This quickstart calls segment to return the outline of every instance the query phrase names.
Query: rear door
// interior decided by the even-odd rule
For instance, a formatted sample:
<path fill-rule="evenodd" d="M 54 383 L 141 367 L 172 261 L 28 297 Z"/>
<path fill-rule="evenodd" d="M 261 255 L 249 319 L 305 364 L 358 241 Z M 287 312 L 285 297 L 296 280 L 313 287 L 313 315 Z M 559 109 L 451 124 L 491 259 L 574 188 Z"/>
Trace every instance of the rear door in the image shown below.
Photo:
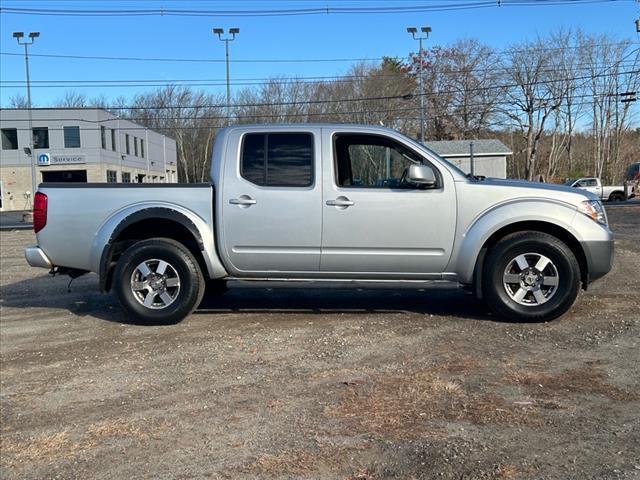
<path fill-rule="evenodd" d="M 276 276 L 295 272 L 310 273 L 319 271 L 321 236 L 321 208 L 322 192 L 320 164 L 321 146 L 319 128 L 295 129 L 288 130 L 265 131 L 255 130 L 233 130 L 228 139 L 228 145 L 233 146 L 226 151 L 222 187 L 222 200 L 221 243 L 230 268 L 235 273 Z"/>
<path fill-rule="evenodd" d="M 454 182 L 448 171 L 435 165 L 400 140 L 382 134 L 324 130 L 323 135 L 323 148 L 327 158 L 330 151 L 333 158 L 325 163 L 323 181 L 323 233 L 321 271 L 355 274 L 365 277 L 382 278 L 397 276 L 403 278 L 426 278 L 442 273 L 449 260 L 454 239 L 456 222 L 456 199 Z M 436 187 L 428 190 L 412 187 L 402 182 L 403 173 L 408 166 L 415 163 L 426 163 L 433 167 L 438 179 Z"/>

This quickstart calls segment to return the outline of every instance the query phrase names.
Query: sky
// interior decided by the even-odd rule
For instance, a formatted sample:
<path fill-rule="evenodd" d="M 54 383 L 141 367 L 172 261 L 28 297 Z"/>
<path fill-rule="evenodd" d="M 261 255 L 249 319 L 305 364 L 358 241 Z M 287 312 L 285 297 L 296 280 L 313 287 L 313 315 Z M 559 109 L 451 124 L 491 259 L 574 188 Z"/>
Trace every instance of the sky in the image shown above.
<path fill-rule="evenodd" d="M 618 0 L 589 2 L 570 0 L 564 5 L 544 5 L 548 0 L 530 0 L 531 6 L 508 5 L 515 0 L 492 1 L 492 6 L 465 10 L 400 13 L 288 15 L 278 16 L 118 16 L 84 17 L 33 15 L 8 13 L 7 8 L 76 9 L 143 9 L 166 8 L 220 10 L 266 10 L 323 7 L 396 7 L 450 5 L 464 0 L 301 0 L 169 1 L 143 0 L 132 1 L 30 0 L 0 0 L 0 105 L 7 106 L 11 96 L 25 93 L 25 85 L 11 86 L 5 82 L 25 80 L 23 49 L 11 36 L 14 31 L 39 31 L 41 35 L 29 50 L 31 54 L 192 59 L 208 59 L 212 62 L 131 61 L 30 57 L 33 106 L 50 106 L 71 87 L 39 88 L 37 82 L 52 80 L 104 81 L 109 80 L 147 80 L 165 82 L 186 79 L 202 79 L 215 84 L 201 87 L 210 92 L 223 94 L 225 90 L 224 43 L 212 34 L 212 27 L 239 27 L 241 32 L 230 45 L 232 91 L 243 87 L 239 84 L 276 76 L 331 76 L 345 73 L 354 60 L 336 61 L 340 59 L 378 58 L 385 56 L 404 58 L 417 49 L 417 44 L 406 31 L 406 27 L 428 25 L 433 29 L 424 47 L 449 44 L 461 38 L 475 38 L 497 49 L 544 35 L 559 28 L 579 28 L 588 33 L 603 33 L 640 43 L 634 22 L 640 15 L 640 1 Z M 121 95 L 129 98 L 137 92 L 150 91 L 153 87 L 118 85 L 74 88 L 90 97 L 103 95 L 110 99 Z M 305 60 L 332 59 L 325 62 L 252 62 L 247 60 Z M 466 0 L 467 3 L 477 3 L 481 0 Z"/>

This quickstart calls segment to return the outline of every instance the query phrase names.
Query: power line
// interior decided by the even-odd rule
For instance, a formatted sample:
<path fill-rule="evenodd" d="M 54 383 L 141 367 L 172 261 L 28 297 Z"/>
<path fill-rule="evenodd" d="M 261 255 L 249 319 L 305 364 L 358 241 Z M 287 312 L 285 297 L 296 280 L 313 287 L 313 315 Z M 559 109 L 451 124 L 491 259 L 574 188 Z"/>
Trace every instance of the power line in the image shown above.
<path fill-rule="evenodd" d="M 277 106 L 292 105 L 306 105 L 340 103 L 349 103 L 367 101 L 397 100 L 402 99 L 407 100 L 411 98 L 418 98 L 421 94 L 427 97 L 439 95 L 458 94 L 459 90 L 444 91 L 417 93 L 408 93 L 395 95 L 375 96 L 334 99 L 320 99 L 300 101 L 248 103 L 235 105 L 236 108 L 245 107 Z M 539 85 L 577 80 L 590 80 L 598 78 L 634 74 L 640 73 L 639 69 L 620 72 L 602 73 L 591 75 L 571 77 L 566 77 L 559 79 L 549 79 L 533 82 L 505 84 L 499 84 L 483 87 L 479 87 L 465 90 L 467 93 L 514 88 Z M 109 106 L 103 108 L 113 110 L 142 110 L 165 109 L 186 109 L 209 108 L 220 108 L 225 106 L 225 104 L 205 104 L 197 106 L 172 105 L 152 107 L 129 105 Z"/>
<path fill-rule="evenodd" d="M 126 120 L 134 123 L 147 120 L 177 121 L 182 120 L 200 121 L 207 120 L 220 120 L 220 125 L 169 125 L 165 126 L 159 125 L 127 127 L 122 127 L 119 129 L 128 131 L 151 130 L 208 130 L 226 127 L 226 120 L 240 120 L 239 124 L 250 124 L 259 119 L 302 119 L 298 122 L 294 121 L 289 123 L 306 123 L 307 118 L 323 118 L 334 123 L 352 124 L 354 120 L 345 120 L 345 117 L 358 115 L 385 114 L 392 113 L 396 110 L 403 112 L 416 111 L 415 107 L 403 109 L 381 110 L 368 110 L 341 112 L 318 112 L 267 114 L 253 114 L 234 116 L 221 115 L 197 117 L 171 117 L 129 118 L 121 117 L 120 120 Z M 499 103 L 493 110 L 476 111 L 466 112 L 470 115 L 493 115 L 504 114 L 505 108 L 501 108 Z M 430 119 L 439 118 L 450 118 L 457 114 L 454 112 L 441 113 L 429 115 Z M 420 116 L 393 116 L 393 121 L 404 120 L 420 120 Z M 59 120 L 57 121 L 75 122 L 98 123 L 81 119 L 48 119 L 46 121 Z M 594 101 L 584 101 L 571 105 L 575 107 L 594 105 Z M 64 127 L 48 127 L 48 131 L 63 131 Z M 83 128 L 83 131 L 100 131 L 101 127 Z M 104 120 L 99 122 L 117 122 L 118 118 Z M 16 127 L 17 131 L 28 131 L 28 128 Z M 23 119 L 4 119 L 8 121 L 17 121 Z M 377 117 L 374 121 L 378 121 L 381 117 Z M 499 125 L 497 121 L 492 124 Z M 242 122 L 246 119 L 250 122 Z"/>
<path fill-rule="evenodd" d="M 72 59 L 85 60 L 132 61 L 139 62 L 143 61 L 156 62 L 175 62 L 198 63 L 224 63 L 225 59 L 197 58 L 144 57 L 108 56 L 92 56 L 68 54 L 39 54 L 35 53 L 30 55 L 31 57 Z M 398 59 L 398 57 L 388 56 L 381 57 L 339 58 L 314 58 L 292 59 L 235 59 L 230 61 L 230 63 L 328 63 L 353 62 L 379 62 L 385 60 L 385 58 Z M 617 42 L 598 44 L 590 44 L 590 46 L 597 47 L 608 47 L 638 45 L 640 42 L 623 41 L 625 42 Z M 559 51 L 577 49 L 583 48 L 579 45 L 570 45 L 572 46 L 550 47 L 546 47 L 536 48 L 536 50 L 543 51 Z M 510 53 L 525 52 L 529 49 L 508 48 L 503 50 L 494 50 L 487 55 L 505 55 Z M 0 52 L 0 55 L 7 56 L 20 56 L 23 54 L 12 52 Z"/>
<path fill-rule="evenodd" d="M 30 81 L 32 88 L 81 88 L 143 87 L 186 86 L 190 87 L 221 86 L 227 85 L 224 79 L 139 79 L 103 80 L 50 80 Z M 238 79 L 230 84 L 236 86 L 286 85 L 297 84 L 348 83 L 363 79 L 369 79 L 373 81 L 393 82 L 399 79 L 406 79 L 413 78 L 414 74 L 401 74 L 352 75 L 336 76 L 302 77 L 271 77 Z M 444 75 L 469 74 L 476 72 L 493 73 L 498 74 L 509 70 L 508 66 L 497 68 L 454 70 L 447 70 L 439 74 Z M 606 69 L 616 66 L 625 68 L 635 66 L 636 62 L 630 61 L 619 64 L 572 66 L 571 69 L 588 71 Z M 7 88 L 22 88 L 27 83 L 23 80 L 0 80 L 0 86 Z M 563 72 L 562 68 L 540 69 L 539 73 L 554 73 Z"/>
<path fill-rule="evenodd" d="M 556 6 L 622 2 L 630 2 L 635 0 L 480 0 L 472 1 L 450 0 L 449 2 L 426 5 L 380 6 L 351 7 L 323 6 L 305 8 L 257 9 L 224 10 L 200 9 L 157 8 L 101 9 L 38 8 L 29 8 L 7 7 L 0 8 L 0 13 L 11 14 L 55 16 L 98 16 L 102 17 L 143 16 L 193 16 L 222 17 L 228 16 L 239 17 L 292 16 L 344 14 L 369 14 L 418 13 L 463 10 L 497 7 Z"/>

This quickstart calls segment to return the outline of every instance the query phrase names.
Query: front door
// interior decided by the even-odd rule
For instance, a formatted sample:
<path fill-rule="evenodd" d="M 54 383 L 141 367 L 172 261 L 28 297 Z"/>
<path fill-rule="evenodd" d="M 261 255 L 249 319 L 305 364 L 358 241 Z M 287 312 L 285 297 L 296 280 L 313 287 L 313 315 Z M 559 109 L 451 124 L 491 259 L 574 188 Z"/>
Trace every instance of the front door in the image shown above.
<path fill-rule="evenodd" d="M 456 200 L 454 183 L 449 173 L 426 159 L 399 140 L 384 135 L 343 132 L 335 133 L 326 129 L 323 133 L 323 150 L 333 152 L 333 161 L 326 162 L 323 179 L 323 231 L 321 271 L 328 272 L 359 274 L 367 278 L 390 278 L 395 275 L 404 278 L 428 278 L 443 271 L 449 260 L 454 239 L 456 219 Z M 434 188 L 422 189 L 408 184 L 403 177 L 406 167 L 416 163 L 426 163 L 433 167 L 438 180 Z"/>
<path fill-rule="evenodd" d="M 229 140 L 229 145 L 240 145 L 240 150 L 226 151 L 222 199 L 222 221 L 217 223 L 222 227 L 222 244 L 226 258 L 237 274 L 260 276 L 285 276 L 290 273 L 317 273 L 319 269 L 321 236 L 321 212 L 320 129 L 298 130 L 272 132 L 248 131 L 234 133 Z"/>

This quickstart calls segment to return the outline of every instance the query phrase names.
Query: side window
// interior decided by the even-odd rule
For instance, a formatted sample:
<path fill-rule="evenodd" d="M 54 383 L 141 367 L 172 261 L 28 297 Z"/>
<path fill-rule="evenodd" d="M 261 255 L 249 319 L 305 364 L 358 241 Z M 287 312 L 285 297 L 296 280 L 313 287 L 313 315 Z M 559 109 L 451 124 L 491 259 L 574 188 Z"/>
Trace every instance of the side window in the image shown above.
<path fill-rule="evenodd" d="M 80 131 L 78 126 L 63 126 L 64 144 L 64 148 L 81 148 L 80 135 Z"/>
<path fill-rule="evenodd" d="M 418 155 L 390 139 L 377 135 L 355 134 L 339 134 L 334 137 L 334 146 L 336 170 L 336 184 L 343 187 L 368 188 L 416 188 L 412 186 L 402 184 L 402 178 L 406 168 L 413 164 L 419 164 L 423 162 Z"/>
<path fill-rule="evenodd" d="M 580 181 L 579 184 L 580 187 L 592 187 L 597 186 L 597 183 L 595 179 L 587 179 Z"/>
<path fill-rule="evenodd" d="M 240 171 L 243 178 L 256 185 L 270 187 L 307 187 L 313 184 L 313 136 L 309 133 L 253 133 L 244 135 L 242 149 Z"/>
<path fill-rule="evenodd" d="M 17 150 L 18 148 L 17 129 L 13 128 L 6 129 L 1 129 L 2 145 L 2 150 Z"/>
<path fill-rule="evenodd" d="M 37 127 L 33 129 L 33 145 L 34 149 L 49 149 L 49 136 L 48 127 Z"/>

